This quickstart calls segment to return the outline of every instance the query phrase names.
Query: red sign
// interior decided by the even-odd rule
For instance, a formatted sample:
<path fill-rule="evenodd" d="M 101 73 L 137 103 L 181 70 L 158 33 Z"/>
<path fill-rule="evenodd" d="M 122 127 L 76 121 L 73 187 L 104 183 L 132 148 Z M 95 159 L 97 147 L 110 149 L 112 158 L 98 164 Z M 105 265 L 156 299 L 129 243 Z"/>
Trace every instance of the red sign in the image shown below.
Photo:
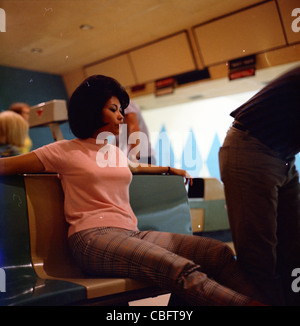
<path fill-rule="evenodd" d="M 171 78 L 167 78 L 159 80 L 158 79 L 155 83 L 156 87 L 156 89 L 158 89 L 166 87 L 173 86 L 174 82 L 175 81 L 173 77 L 169 77 Z"/>
<path fill-rule="evenodd" d="M 41 116 L 44 110 L 45 109 L 41 108 L 36 111 L 36 112 L 38 116 Z"/>
<path fill-rule="evenodd" d="M 240 70 L 242 71 L 230 72 L 229 75 L 229 79 L 232 80 L 246 77 L 250 76 L 254 76 L 255 74 L 255 69 L 253 68 L 248 68 L 250 69 Z"/>

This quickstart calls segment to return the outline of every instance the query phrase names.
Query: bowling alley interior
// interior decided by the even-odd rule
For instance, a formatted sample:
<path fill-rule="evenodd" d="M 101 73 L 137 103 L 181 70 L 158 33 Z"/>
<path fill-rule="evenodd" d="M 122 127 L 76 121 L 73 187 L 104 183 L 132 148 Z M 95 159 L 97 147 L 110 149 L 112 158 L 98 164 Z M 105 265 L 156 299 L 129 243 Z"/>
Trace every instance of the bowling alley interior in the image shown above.
<path fill-rule="evenodd" d="M 131 309 L 138 306 L 168 307 L 194 305 L 190 297 L 163 279 L 159 282 L 129 275 L 90 275 L 81 270 L 70 251 L 68 239 L 69 222 L 65 217 L 67 197 L 75 208 L 79 204 L 65 192 L 75 193 L 75 189 L 66 188 L 64 182 L 73 172 L 66 171 L 66 177 L 55 171 L 37 173 L 30 170 L 2 176 L 1 160 L 11 166 L 21 157 L 27 157 L 47 146 L 76 140 L 70 118 L 71 97 L 90 76 L 107 76 L 117 81 L 128 95 L 131 104 L 136 107 L 147 131 L 147 149 L 139 152 L 135 159 L 140 159 L 145 154 L 151 156 L 150 166 L 166 167 L 162 173 L 132 173 L 128 196 L 139 231 L 153 230 L 212 240 L 228 249 L 237 265 L 245 263 L 241 237 L 237 235 L 236 212 L 254 214 L 254 205 L 264 205 L 263 211 L 274 200 L 268 192 L 262 200 L 257 195 L 266 183 L 266 171 L 247 179 L 246 188 L 255 188 L 257 197 L 248 208 L 235 191 L 236 174 L 225 171 L 233 159 L 232 155 L 225 156 L 225 145 L 232 129 L 238 134 L 256 137 L 249 128 L 243 111 L 234 116 L 232 112 L 255 102 L 257 94 L 268 91 L 279 78 L 290 71 L 298 71 L 298 87 L 300 60 L 300 0 L 127 0 L 1 0 L 0 5 L 0 267 L 0 306 L 125 306 Z M 13 103 L 26 104 L 29 109 L 27 123 L 30 146 L 27 152 L 8 154 L 7 143 L 2 141 L 1 115 L 10 111 Z M 288 287 L 293 299 L 277 299 L 274 285 L 266 297 L 267 289 L 252 299 L 259 305 L 300 305 L 300 264 L 292 255 L 300 256 L 300 237 L 286 249 L 294 265 L 290 266 Z M 293 166 L 293 172 L 300 169 L 300 144 L 297 138 L 292 154 L 283 158 L 282 170 Z M 278 217 L 275 223 L 279 230 L 274 231 L 275 250 L 281 263 L 282 240 L 280 215 L 285 205 L 278 200 Z M 298 202 L 289 205 L 295 216 L 287 222 L 293 230 L 300 229 L 300 182 L 294 178 L 298 188 Z M 111 135 L 105 140 L 114 148 L 131 133 L 125 107 L 122 112 L 127 134 Z M 248 234 L 263 232 L 259 224 L 247 230 L 244 239 L 252 239 Z M 240 149 L 235 162 L 249 163 L 248 156 Z M 300 124 L 300 101 L 292 125 Z M 289 95 L 284 99 L 274 100 L 272 106 L 291 101 Z M 202 305 L 222 305 L 211 297 Z M 247 251 L 246 257 L 257 254 L 257 247 Z M 267 135 L 274 141 L 281 136 L 276 132 Z M 126 138 L 126 156 L 131 157 L 129 142 Z M 219 287 L 231 286 L 233 282 L 224 281 Z M 287 188 L 280 184 L 277 197 Z M 282 114 L 290 115 L 287 104 Z M 260 167 L 267 163 L 256 158 Z M 300 233 L 296 232 L 287 238 L 296 238 Z M 267 266 L 269 259 L 264 251 L 264 260 Z M 234 289 L 244 291 L 240 283 Z M 69 151 L 63 153 L 66 162 Z M 281 278 L 281 266 L 276 271 Z M 87 120 L 82 116 L 82 125 Z M 231 302 L 225 305 L 239 305 Z"/>

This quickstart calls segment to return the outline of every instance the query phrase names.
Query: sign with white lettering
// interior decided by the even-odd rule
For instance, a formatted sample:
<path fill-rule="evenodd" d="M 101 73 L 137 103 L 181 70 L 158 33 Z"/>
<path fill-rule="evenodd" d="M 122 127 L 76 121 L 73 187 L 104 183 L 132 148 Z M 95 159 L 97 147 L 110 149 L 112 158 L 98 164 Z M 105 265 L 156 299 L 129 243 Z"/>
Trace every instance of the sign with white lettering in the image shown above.
<path fill-rule="evenodd" d="M 236 79 L 255 75 L 255 69 L 256 59 L 255 55 L 250 55 L 252 56 L 243 57 L 238 59 L 232 60 L 229 63 L 229 80 L 233 80 Z"/>

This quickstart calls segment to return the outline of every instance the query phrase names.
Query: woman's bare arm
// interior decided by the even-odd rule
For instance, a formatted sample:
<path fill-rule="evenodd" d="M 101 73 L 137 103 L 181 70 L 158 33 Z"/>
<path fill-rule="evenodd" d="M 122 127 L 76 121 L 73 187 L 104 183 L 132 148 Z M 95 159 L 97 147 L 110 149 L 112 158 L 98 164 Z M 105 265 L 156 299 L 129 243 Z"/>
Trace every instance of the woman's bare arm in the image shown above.
<path fill-rule="evenodd" d="M 35 173 L 44 172 L 45 170 L 44 166 L 38 158 L 34 153 L 30 152 L 22 155 L 9 157 L 5 158 L 0 158 L 0 175 L 9 175 L 25 173 Z"/>

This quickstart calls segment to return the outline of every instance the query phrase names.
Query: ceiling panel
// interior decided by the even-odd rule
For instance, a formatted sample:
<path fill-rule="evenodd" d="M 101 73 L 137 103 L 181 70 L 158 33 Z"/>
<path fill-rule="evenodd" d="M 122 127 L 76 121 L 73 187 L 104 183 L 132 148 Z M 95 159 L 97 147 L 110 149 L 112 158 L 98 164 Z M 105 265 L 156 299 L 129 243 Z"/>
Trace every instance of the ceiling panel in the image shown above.
<path fill-rule="evenodd" d="M 196 35 L 203 58 L 206 66 L 265 51 L 278 47 L 286 45 L 285 38 L 280 19 L 275 2 L 269 2 L 262 5 L 240 12 L 201 26 L 195 29 Z"/>

